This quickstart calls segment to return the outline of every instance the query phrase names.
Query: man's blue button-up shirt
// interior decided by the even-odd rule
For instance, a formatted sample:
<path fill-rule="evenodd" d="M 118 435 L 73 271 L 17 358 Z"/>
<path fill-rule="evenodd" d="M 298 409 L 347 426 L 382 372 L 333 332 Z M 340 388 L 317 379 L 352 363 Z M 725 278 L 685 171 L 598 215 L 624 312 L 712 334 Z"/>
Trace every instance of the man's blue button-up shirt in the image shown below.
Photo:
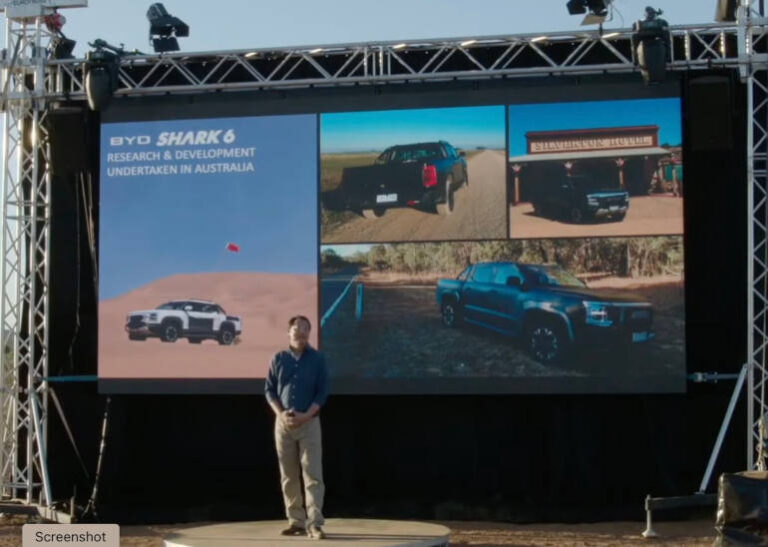
<path fill-rule="evenodd" d="M 265 383 L 265 395 L 269 402 L 279 400 L 284 409 L 291 409 L 305 413 L 314 402 L 323 407 L 328 395 L 328 375 L 324 356 L 313 348 L 306 346 L 300 357 L 296 359 L 295 355 L 289 350 L 280 351 L 273 358 Z"/>

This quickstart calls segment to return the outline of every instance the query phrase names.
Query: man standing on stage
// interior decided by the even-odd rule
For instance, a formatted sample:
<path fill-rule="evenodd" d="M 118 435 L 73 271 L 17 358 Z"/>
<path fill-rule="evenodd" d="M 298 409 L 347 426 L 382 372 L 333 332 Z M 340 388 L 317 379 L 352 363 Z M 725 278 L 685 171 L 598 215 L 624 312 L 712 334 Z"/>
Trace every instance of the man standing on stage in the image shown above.
<path fill-rule="evenodd" d="M 289 348 L 279 352 L 273 357 L 265 384 L 266 399 L 276 416 L 275 427 L 275 439 L 281 477 L 281 484 L 289 527 L 281 531 L 282 535 L 307 535 L 315 539 L 324 539 L 322 507 L 325 489 L 322 472 L 322 448 L 319 412 L 328 397 L 328 374 L 324 356 L 307 344 L 311 328 L 309 319 L 301 315 L 290 318 L 288 325 Z M 300 478 L 303 471 L 306 507 L 305 511 Z"/>

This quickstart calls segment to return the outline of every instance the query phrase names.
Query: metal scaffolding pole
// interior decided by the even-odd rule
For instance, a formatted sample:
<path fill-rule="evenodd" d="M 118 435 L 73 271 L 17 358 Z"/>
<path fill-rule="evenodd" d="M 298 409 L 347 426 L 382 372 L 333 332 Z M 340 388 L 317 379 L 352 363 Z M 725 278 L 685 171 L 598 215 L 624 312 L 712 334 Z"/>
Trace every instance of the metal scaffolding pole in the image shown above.
<path fill-rule="evenodd" d="M 45 506 L 51 504 L 44 451 L 48 411 L 47 383 L 48 369 L 49 295 L 50 185 L 48 134 L 44 127 L 47 80 L 47 49 L 51 36 L 43 26 L 42 17 L 20 19 L 8 18 L 6 26 L 6 49 L 0 81 L 3 91 L 2 211 L 3 215 L 0 309 L 0 325 L 3 344 L 0 361 L 0 492 L 3 496 L 22 499 L 29 503 L 41 500 Z"/>
<path fill-rule="evenodd" d="M 766 470 L 766 432 L 767 406 L 766 396 L 768 333 L 767 325 L 768 313 L 768 180 L 766 168 L 768 157 L 768 57 L 766 43 L 768 36 L 763 4 L 759 4 L 754 0 L 742 0 L 738 15 L 739 23 L 739 53 L 741 74 L 746 84 L 747 98 L 747 134 L 748 228 L 748 326 L 747 351 L 749 371 L 748 380 L 749 397 L 747 410 L 748 428 L 747 451 L 747 468 Z"/>

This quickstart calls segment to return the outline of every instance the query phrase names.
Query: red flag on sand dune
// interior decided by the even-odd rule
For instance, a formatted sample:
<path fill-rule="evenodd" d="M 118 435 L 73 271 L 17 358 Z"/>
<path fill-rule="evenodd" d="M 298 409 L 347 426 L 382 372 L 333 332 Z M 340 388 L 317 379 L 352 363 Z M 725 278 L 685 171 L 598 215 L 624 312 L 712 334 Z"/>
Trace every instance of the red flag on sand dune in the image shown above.
<path fill-rule="evenodd" d="M 226 249 L 231 252 L 239 253 L 240 251 L 240 246 L 234 243 L 229 242 L 231 243 L 227 243 Z"/>

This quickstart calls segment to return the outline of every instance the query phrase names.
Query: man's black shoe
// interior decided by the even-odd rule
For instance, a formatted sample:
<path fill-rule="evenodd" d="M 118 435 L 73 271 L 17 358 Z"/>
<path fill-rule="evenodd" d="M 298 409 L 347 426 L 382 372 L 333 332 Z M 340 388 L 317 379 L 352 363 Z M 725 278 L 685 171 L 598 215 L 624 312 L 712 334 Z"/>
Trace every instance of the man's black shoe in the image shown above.
<path fill-rule="evenodd" d="M 307 534 L 305 528 L 297 526 L 291 526 L 282 530 L 279 534 L 286 536 L 303 536 Z"/>

